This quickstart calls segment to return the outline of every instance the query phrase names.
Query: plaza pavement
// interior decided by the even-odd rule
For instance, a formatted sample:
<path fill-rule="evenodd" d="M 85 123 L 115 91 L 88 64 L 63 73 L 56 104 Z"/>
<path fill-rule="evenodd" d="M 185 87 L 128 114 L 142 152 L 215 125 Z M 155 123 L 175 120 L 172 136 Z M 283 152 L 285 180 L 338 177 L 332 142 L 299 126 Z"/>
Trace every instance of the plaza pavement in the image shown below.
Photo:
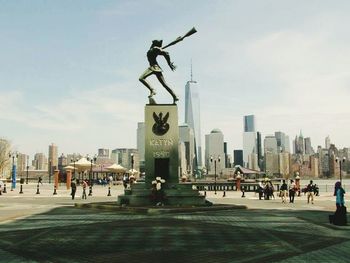
<path fill-rule="evenodd" d="M 307 204 L 305 196 L 297 197 L 294 204 L 282 204 L 280 199 L 270 200 L 261 200 L 253 193 L 246 193 L 246 198 L 241 198 L 241 192 L 226 192 L 226 197 L 222 197 L 223 192 L 207 192 L 207 199 L 216 204 L 228 204 L 245 205 L 248 209 L 233 209 L 229 210 L 148 214 L 124 210 L 80 208 L 73 205 L 99 202 L 103 203 L 115 201 L 117 195 L 123 192 L 122 186 L 113 186 L 111 190 L 112 197 L 107 197 L 108 187 L 94 186 L 93 195 L 86 200 L 80 198 L 82 188 L 78 187 L 76 200 L 71 200 L 70 193 L 63 185 L 58 188 L 57 195 L 53 195 L 53 186 L 46 184 L 40 187 L 40 195 L 36 194 L 36 184 L 24 185 L 24 194 L 19 194 L 19 187 L 0 196 L 0 262 L 183 262 L 335 262 L 350 262 L 350 227 L 346 226 L 341 227 L 328 224 L 328 216 L 334 209 L 334 197 L 327 193 L 315 198 L 315 205 Z"/>

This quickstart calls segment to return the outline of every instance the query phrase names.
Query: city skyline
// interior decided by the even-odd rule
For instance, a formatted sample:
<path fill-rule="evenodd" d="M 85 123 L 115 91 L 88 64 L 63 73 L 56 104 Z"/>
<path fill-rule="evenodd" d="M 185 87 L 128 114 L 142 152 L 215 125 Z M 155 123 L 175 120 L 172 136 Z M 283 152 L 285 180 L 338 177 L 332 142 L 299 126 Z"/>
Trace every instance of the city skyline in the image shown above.
<path fill-rule="evenodd" d="M 252 3 L 224 1 L 215 3 L 208 1 L 179 1 L 175 5 L 168 2 L 149 1 L 145 3 L 122 1 L 115 3 L 107 1 L 43 2 L 30 2 L 11 1 L 0 3 L 0 20 L 2 27 L 2 41 L 0 73 L 0 112 L 1 132 L 0 136 L 10 140 L 15 149 L 32 157 L 37 152 L 47 153 L 47 146 L 52 143 L 58 146 L 58 154 L 75 152 L 92 153 L 98 148 L 135 148 L 137 123 L 143 121 L 144 106 L 147 101 L 147 92 L 137 80 L 147 63 L 145 54 L 152 40 L 161 38 L 168 43 L 195 26 L 198 33 L 169 49 L 171 57 L 178 69 L 174 73 L 167 69 L 164 61 L 159 61 L 169 84 L 180 97 L 179 108 L 180 126 L 184 121 L 185 85 L 190 77 L 190 60 L 192 59 L 194 76 L 199 85 L 199 94 L 201 102 L 201 135 L 204 142 L 204 135 L 217 128 L 222 131 L 228 144 L 228 149 L 242 149 L 242 116 L 252 114 L 256 116 L 258 130 L 265 136 L 281 130 L 292 138 L 301 130 L 311 138 L 313 147 L 324 146 L 324 139 L 329 135 L 333 143 L 341 147 L 350 147 L 347 132 L 350 128 L 348 100 L 350 91 L 347 87 L 350 78 L 348 58 L 349 40 L 347 11 L 350 4 L 340 0 L 337 5 L 325 1 L 282 3 L 278 1 L 256 1 Z M 172 101 L 161 87 L 156 85 L 160 104 Z M 165 19 L 165 14 L 173 19 Z"/>

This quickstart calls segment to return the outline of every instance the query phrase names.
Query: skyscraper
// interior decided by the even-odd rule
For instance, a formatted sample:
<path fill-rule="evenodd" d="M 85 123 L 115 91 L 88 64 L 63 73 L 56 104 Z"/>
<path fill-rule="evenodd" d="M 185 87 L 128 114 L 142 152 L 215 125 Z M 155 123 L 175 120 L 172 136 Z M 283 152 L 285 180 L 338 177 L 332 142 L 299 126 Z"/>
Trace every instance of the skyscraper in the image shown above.
<path fill-rule="evenodd" d="M 305 139 L 304 137 L 305 153 L 306 154 L 310 155 L 314 154 L 314 151 L 311 145 L 311 139 L 310 137 L 306 137 Z"/>
<path fill-rule="evenodd" d="M 255 116 L 253 115 L 247 115 L 249 116 L 244 116 L 243 121 L 244 130 L 243 135 L 243 158 L 244 164 L 247 168 L 248 167 L 248 163 L 249 155 L 253 153 L 257 153 L 257 134 L 255 130 Z"/>
<path fill-rule="evenodd" d="M 262 144 L 261 134 L 258 130 L 257 134 L 257 138 L 256 142 L 257 148 L 257 157 L 258 167 L 261 169 L 263 165 L 263 161 Z"/>
<path fill-rule="evenodd" d="M 304 154 L 305 152 L 304 139 L 302 134 L 301 131 L 299 137 L 297 136 L 295 137 L 294 144 L 294 153 L 297 154 Z"/>
<path fill-rule="evenodd" d="M 244 116 L 244 132 L 255 132 L 255 116 L 253 115 L 246 115 L 248 116 Z"/>
<path fill-rule="evenodd" d="M 185 90 L 185 122 L 188 126 L 192 128 L 194 132 L 195 144 L 195 159 L 197 163 L 196 166 L 202 166 L 202 155 L 201 136 L 200 113 L 200 102 L 198 89 L 197 82 L 192 80 L 192 69 L 191 72 L 191 80 L 186 83 Z"/>

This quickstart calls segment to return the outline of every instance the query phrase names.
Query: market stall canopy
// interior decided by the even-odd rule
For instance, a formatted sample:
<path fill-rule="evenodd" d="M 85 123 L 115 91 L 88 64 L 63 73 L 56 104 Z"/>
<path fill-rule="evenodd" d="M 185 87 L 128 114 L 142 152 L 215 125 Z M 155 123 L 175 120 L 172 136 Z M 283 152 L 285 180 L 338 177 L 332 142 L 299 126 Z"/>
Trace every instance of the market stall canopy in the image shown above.
<path fill-rule="evenodd" d="M 112 172 L 118 173 L 125 172 L 127 169 L 122 166 L 118 164 L 113 164 L 113 165 L 106 167 L 106 169 Z"/>
<path fill-rule="evenodd" d="M 79 168 L 69 165 L 67 166 L 65 166 L 64 169 L 67 170 L 72 170 L 77 169 Z"/>
<path fill-rule="evenodd" d="M 90 168 L 92 166 L 90 165 L 95 166 L 95 164 L 90 162 L 90 161 L 86 160 L 88 159 L 84 157 L 80 159 L 76 162 L 75 161 L 75 166 L 78 167 L 78 170 L 86 170 Z M 70 165 L 74 165 L 74 163 L 70 163 Z"/>

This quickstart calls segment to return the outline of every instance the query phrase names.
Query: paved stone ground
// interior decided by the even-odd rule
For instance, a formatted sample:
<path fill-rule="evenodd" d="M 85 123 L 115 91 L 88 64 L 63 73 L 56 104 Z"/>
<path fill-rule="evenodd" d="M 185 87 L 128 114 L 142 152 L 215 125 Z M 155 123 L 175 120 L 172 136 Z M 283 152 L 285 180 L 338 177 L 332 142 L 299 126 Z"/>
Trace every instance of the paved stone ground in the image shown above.
<path fill-rule="evenodd" d="M 149 215 L 134 213 L 127 211 L 111 211 L 75 208 L 67 190 L 61 190 L 58 196 L 52 197 L 50 189 L 44 190 L 41 197 L 31 194 L 18 196 L 15 192 L 0 196 L 0 255 L 0 262 L 150 262 L 273 262 L 350 262 L 350 227 L 336 227 L 328 223 L 328 216 L 334 205 L 334 201 L 331 196 L 322 196 L 315 200 L 315 205 L 307 205 L 304 197 L 297 198 L 295 204 L 282 204 L 280 200 L 257 200 L 253 193 L 248 193 L 246 198 L 241 198 L 239 193 L 229 192 L 224 199 L 221 194 L 208 193 L 208 198 L 215 203 L 244 204 L 249 208 L 236 210 Z M 106 197 L 106 188 L 96 187 L 93 197 L 86 201 L 78 199 L 74 202 L 103 202 L 115 200 L 115 195 L 122 192 L 120 187 L 113 189 L 114 197 Z M 22 213 L 15 214 L 15 210 Z"/>

